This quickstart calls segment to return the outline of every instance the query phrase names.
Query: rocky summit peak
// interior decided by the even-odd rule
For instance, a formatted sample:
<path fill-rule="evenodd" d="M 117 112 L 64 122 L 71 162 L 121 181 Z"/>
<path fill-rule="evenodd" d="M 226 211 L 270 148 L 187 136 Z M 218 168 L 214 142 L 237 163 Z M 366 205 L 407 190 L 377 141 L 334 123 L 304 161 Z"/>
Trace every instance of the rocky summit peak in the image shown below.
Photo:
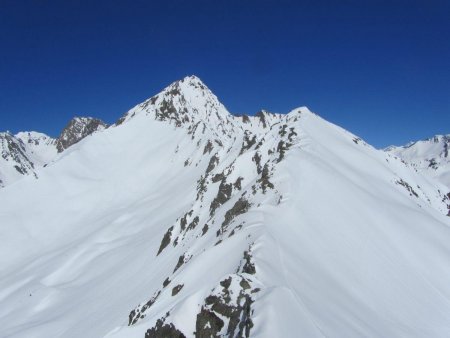
<path fill-rule="evenodd" d="M 215 103 L 219 103 L 217 98 L 207 86 L 196 76 L 192 75 L 193 76 L 188 76 L 180 80 L 174 82 L 168 86 L 159 94 L 153 97 L 160 96 L 168 96 L 167 99 L 178 97 L 182 97 L 186 102 L 195 104 L 197 100 L 204 101 L 200 99 L 203 98 L 212 101 L 218 101 Z"/>
<path fill-rule="evenodd" d="M 151 116 L 160 121 L 167 121 L 174 124 L 179 127 L 193 128 L 200 123 L 204 124 L 206 128 L 213 130 L 221 134 L 227 133 L 231 127 L 233 117 L 224 106 L 205 84 L 197 76 L 188 76 L 169 85 L 156 95 L 148 99 L 127 112 L 115 125 L 121 124 L 137 115 L 145 114 Z"/>
<path fill-rule="evenodd" d="M 72 145 L 78 142 L 84 138 L 99 130 L 102 130 L 108 127 L 108 125 L 99 119 L 94 118 L 90 117 L 74 117 L 66 126 L 62 131 L 56 142 L 56 146 L 59 153 L 63 151 Z"/>

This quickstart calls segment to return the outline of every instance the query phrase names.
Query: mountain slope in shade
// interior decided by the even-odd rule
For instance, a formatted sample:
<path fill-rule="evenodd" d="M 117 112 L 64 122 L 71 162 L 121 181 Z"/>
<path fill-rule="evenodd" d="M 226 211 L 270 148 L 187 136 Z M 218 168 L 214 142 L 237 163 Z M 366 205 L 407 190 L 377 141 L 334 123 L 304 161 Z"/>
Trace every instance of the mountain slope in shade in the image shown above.
<path fill-rule="evenodd" d="M 387 152 L 399 157 L 419 171 L 436 179 L 445 185 L 450 189 L 450 135 L 437 135 L 433 137 L 425 140 L 413 142 L 405 146 L 395 147 L 397 146 L 392 146 L 385 149 Z"/>
<path fill-rule="evenodd" d="M 66 150 L 51 164 L 40 171 L 38 180 L 27 177 L 0 191 L 0 326 L 7 337 L 298 337 L 424 336 L 445 337 L 450 334 L 450 265 L 450 227 L 448 190 L 391 155 L 375 149 L 356 136 L 326 121 L 303 107 L 282 116 L 262 111 L 258 116 L 232 116 L 197 77 L 188 77 L 169 86 L 156 96 L 133 108 L 114 126 L 96 133 Z"/>

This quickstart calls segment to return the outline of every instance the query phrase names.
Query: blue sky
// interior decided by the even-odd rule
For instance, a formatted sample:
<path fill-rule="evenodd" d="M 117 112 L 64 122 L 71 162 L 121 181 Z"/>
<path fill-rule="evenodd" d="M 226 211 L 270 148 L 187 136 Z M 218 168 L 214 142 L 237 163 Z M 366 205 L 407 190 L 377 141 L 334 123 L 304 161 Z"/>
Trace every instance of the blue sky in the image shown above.
<path fill-rule="evenodd" d="M 1 0 L 0 5 L 0 130 L 37 130 L 56 136 L 72 116 L 89 115 L 113 122 L 134 105 L 155 94 L 168 84 L 187 75 L 195 74 L 205 82 L 231 112 L 252 114 L 261 109 L 284 113 L 296 107 L 306 105 L 314 112 L 362 137 L 374 146 L 381 147 L 450 132 L 450 1 L 244 1 L 44 1 Z"/>

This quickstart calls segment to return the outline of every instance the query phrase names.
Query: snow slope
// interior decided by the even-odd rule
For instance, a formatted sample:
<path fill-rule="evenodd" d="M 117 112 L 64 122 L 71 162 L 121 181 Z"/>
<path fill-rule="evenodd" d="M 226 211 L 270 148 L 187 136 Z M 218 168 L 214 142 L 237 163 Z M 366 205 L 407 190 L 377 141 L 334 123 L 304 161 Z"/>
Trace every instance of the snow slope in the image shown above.
<path fill-rule="evenodd" d="M 0 191 L 0 336 L 5 337 L 247 337 L 359 337 L 363 336 L 446 337 L 450 335 L 450 227 L 448 189 L 428 177 L 421 175 L 397 158 L 375 149 L 347 131 L 327 122 L 303 107 L 282 116 L 263 112 L 255 116 L 233 117 L 197 77 L 188 77 L 174 83 L 155 96 L 131 109 L 116 125 L 98 132 L 67 149 L 48 167 L 37 169 L 38 180 L 28 176 Z"/>
<path fill-rule="evenodd" d="M 388 147 L 385 151 L 399 157 L 409 164 L 417 170 L 436 179 L 445 185 L 450 189 L 450 158 L 449 154 L 450 142 L 450 135 L 437 135 L 433 137 L 425 140 L 413 142 L 405 146 L 398 147 L 394 146 Z"/>

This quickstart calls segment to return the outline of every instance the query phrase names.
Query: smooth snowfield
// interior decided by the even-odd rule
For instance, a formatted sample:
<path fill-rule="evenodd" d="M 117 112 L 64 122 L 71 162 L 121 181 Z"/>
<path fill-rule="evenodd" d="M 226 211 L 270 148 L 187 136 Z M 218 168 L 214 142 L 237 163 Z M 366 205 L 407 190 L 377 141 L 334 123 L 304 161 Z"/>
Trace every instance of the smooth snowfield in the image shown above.
<path fill-rule="evenodd" d="M 220 294 L 223 281 L 229 279 L 230 302 L 234 304 L 239 293 L 252 294 L 250 337 L 450 337 L 450 217 L 446 216 L 445 186 L 415 171 L 397 159 L 373 148 L 351 134 L 303 108 L 282 116 L 266 114 L 264 118 L 250 117 L 248 122 L 230 115 L 198 78 L 191 77 L 167 88 L 154 99 L 132 109 L 121 124 L 94 134 L 64 151 L 53 164 L 38 170 L 39 179 L 26 177 L 0 190 L 0 337 L 143 337 L 162 317 L 187 337 L 195 337 L 200 310 L 207 307 L 207 296 Z M 249 203 L 230 219 L 231 210 L 244 200 Z M 130 311 L 139 308 L 143 316 L 130 323 Z M 228 318 L 218 315 L 225 323 L 219 334 L 227 337 Z M 172 225 L 169 244 L 161 250 L 163 239 Z M 172 115 L 157 116 L 160 103 Z M 255 271 L 243 268 L 250 260 L 246 254 L 250 252 Z M 153 297 L 155 301 L 147 308 L 141 307 Z M 186 257 L 179 267 L 180 257 Z"/>

